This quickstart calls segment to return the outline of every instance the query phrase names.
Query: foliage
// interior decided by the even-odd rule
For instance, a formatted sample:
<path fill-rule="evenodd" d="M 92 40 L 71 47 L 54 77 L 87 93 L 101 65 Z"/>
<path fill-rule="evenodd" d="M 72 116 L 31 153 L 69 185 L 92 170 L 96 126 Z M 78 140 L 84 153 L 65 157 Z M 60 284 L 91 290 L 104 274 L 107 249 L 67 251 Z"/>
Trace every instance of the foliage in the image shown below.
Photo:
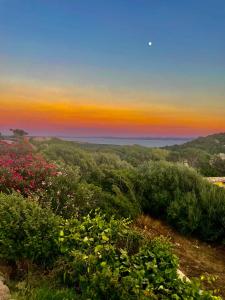
<path fill-rule="evenodd" d="M 73 290 L 69 289 L 64 289 L 61 287 L 55 288 L 51 288 L 46 285 L 42 285 L 44 286 L 36 287 L 20 287 L 13 295 L 13 299 L 20 300 L 72 300 L 81 299 L 77 297 L 76 296 Z"/>
<path fill-rule="evenodd" d="M 78 168 L 79 170 L 81 184 L 77 184 L 77 188 L 73 188 L 73 198 L 65 202 L 70 203 L 74 198 L 75 203 L 79 203 L 79 207 L 85 211 L 85 207 L 90 208 L 102 207 L 107 213 L 111 214 L 117 211 L 118 215 L 127 217 L 130 216 L 135 217 L 140 211 L 140 205 L 138 202 L 132 189 L 132 184 L 129 178 L 134 169 L 128 162 L 121 160 L 119 156 L 111 154 L 101 153 L 89 153 L 81 149 L 77 148 L 75 144 L 68 143 L 56 140 L 41 144 L 41 152 L 49 159 L 59 160 L 69 168 Z M 83 192 L 85 189 L 91 197 L 90 202 Z M 51 193 L 54 193 L 54 188 L 51 187 Z M 82 201 L 77 201 L 78 197 L 81 197 Z M 63 178 L 59 178 L 58 181 L 63 180 Z M 69 177 L 67 181 L 71 181 Z M 58 186 L 61 186 L 60 181 Z M 63 193 L 65 198 L 66 193 Z M 64 181 L 65 187 L 67 185 Z M 57 200 L 58 197 L 54 195 Z M 82 203 L 84 204 L 82 208 Z"/>
<path fill-rule="evenodd" d="M 189 165 L 189 166 L 193 167 L 199 171 L 203 176 L 225 176 L 225 133 L 219 133 L 221 134 L 216 134 L 205 137 L 201 137 L 199 138 L 181 145 L 176 145 L 168 147 L 164 147 L 169 151 L 168 160 L 171 161 L 182 162 L 185 160 Z"/>
<path fill-rule="evenodd" d="M 199 171 L 199 172 L 205 176 L 212 176 L 214 173 L 213 167 L 211 163 L 211 155 L 205 151 L 199 149 L 193 148 L 186 148 L 181 151 L 171 151 L 169 155 L 168 156 L 168 161 L 175 162 L 185 163 L 189 166 Z"/>
<path fill-rule="evenodd" d="M 76 196 L 76 192 L 79 182 L 80 178 L 79 174 L 79 170 L 75 168 L 71 168 L 67 167 L 67 168 L 61 166 L 59 171 L 56 176 L 47 178 L 46 181 L 43 181 L 43 188 L 37 191 L 33 196 L 42 207 L 46 207 L 51 209 L 55 214 L 60 215 L 66 218 L 73 214 L 79 207 L 79 201 Z"/>
<path fill-rule="evenodd" d="M 209 292 L 200 292 L 200 284 L 196 282 L 187 283 L 179 279 L 177 273 L 178 262 L 176 257 L 172 254 L 170 244 L 164 240 L 158 239 L 144 245 L 142 238 L 129 228 L 129 221 L 125 219 L 116 220 L 112 217 L 107 223 L 105 216 L 96 212 L 92 218 L 89 214 L 80 220 L 75 219 L 66 222 L 61 231 L 59 242 L 64 256 L 58 262 L 57 269 L 64 282 L 71 286 L 75 287 L 76 292 L 80 294 L 82 299 L 151 299 L 215 299 Z"/>
<path fill-rule="evenodd" d="M 3 142 L 0 146 L 0 191 L 6 193 L 11 193 L 12 191 L 16 191 L 26 196 L 37 190 L 41 188 L 43 183 L 48 177 L 56 175 L 56 169 L 54 165 L 48 163 L 42 156 L 33 153 L 30 147 L 23 143 L 8 145 Z"/>
<path fill-rule="evenodd" d="M 65 144 L 65 146 L 63 146 L 59 143 L 49 143 L 46 148 L 44 143 L 42 152 L 47 158 L 51 160 L 56 161 L 60 160 L 61 161 L 67 165 L 72 166 L 79 167 L 80 173 L 83 177 L 84 176 L 87 181 L 92 180 L 99 177 L 100 176 L 99 172 L 98 167 L 90 154 L 77 148 L 75 148 L 69 144 Z"/>
<path fill-rule="evenodd" d="M 186 148 L 184 149 L 177 149 L 180 151 L 171 151 L 168 156 L 167 159 L 168 161 L 175 162 L 185 163 L 189 166 L 195 169 L 201 174 L 204 176 L 212 177 L 215 176 L 223 176 L 225 173 L 225 160 L 221 159 L 219 155 L 213 155 L 203 150 L 194 148 Z"/>
<path fill-rule="evenodd" d="M 37 204 L 30 201 L 17 194 L 7 195 L 0 193 L 0 258 L 13 262 L 17 262 L 27 260 L 43 264 L 48 263 L 55 259 L 55 258 L 59 252 L 56 241 L 58 236 L 60 219 L 57 217 L 49 210 L 40 208 Z"/>
<path fill-rule="evenodd" d="M 13 153 L 14 155 L 21 156 L 27 154 L 31 154 L 29 153 L 33 152 L 33 148 L 31 144 L 30 145 L 27 141 L 13 142 L 12 140 L 12 144 L 9 144 L 3 140 L 3 141 L 0 142 L 0 154 L 3 155 L 9 154 Z"/>
<path fill-rule="evenodd" d="M 10 129 L 10 130 L 13 134 L 13 136 L 17 138 L 21 138 L 27 135 L 28 135 L 28 133 L 22 129 Z"/>
<path fill-rule="evenodd" d="M 212 167 L 213 171 L 214 172 L 211 172 L 210 176 L 220 177 L 220 176 L 224 177 L 225 173 L 225 159 L 220 157 L 219 155 L 215 155 L 211 157 L 211 159 L 210 163 Z M 224 153 L 223 155 L 225 155 Z"/>
<path fill-rule="evenodd" d="M 77 164 L 79 165 L 85 161 L 88 163 L 90 170 L 95 169 L 100 165 L 104 164 L 110 166 L 126 168 L 132 165 L 132 166 L 136 167 L 146 161 L 152 160 L 157 161 L 161 160 L 165 160 L 169 154 L 169 151 L 165 149 L 155 148 L 149 148 L 137 145 L 129 146 L 105 145 L 99 145 L 84 143 L 80 143 L 64 141 L 55 138 L 47 141 L 38 142 L 33 139 L 32 142 L 37 148 L 49 158 L 55 160 L 62 159 L 65 163 L 70 164 Z M 85 171 L 85 164 L 80 168 Z"/>
<path fill-rule="evenodd" d="M 61 170 L 56 176 L 50 177 L 45 181 L 42 182 L 42 187 L 36 191 L 31 195 L 42 207 L 46 207 L 52 210 L 56 214 L 65 218 L 69 218 L 77 214 L 77 213 L 85 215 L 91 210 L 98 207 L 104 210 L 109 215 L 116 213 L 120 216 L 133 216 L 137 214 L 137 211 L 133 204 L 128 201 L 119 188 L 114 185 L 111 190 L 103 190 L 101 186 L 92 183 L 88 183 L 81 178 L 79 170 L 77 167 L 62 166 L 61 164 L 56 167 Z"/>
<path fill-rule="evenodd" d="M 194 148 L 202 150 L 212 154 L 224 153 L 225 151 L 225 133 L 218 133 L 220 134 L 216 134 L 210 135 L 206 137 L 200 137 L 197 139 L 193 139 L 195 140 L 186 143 L 182 145 L 178 145 L 167 147 L 166 146 L 167 149 L 178 150 L 183 150 L 187 148 Z"/>
<path fill-rule="evenodd" d="M 102 178 L 98 183 L 94 183 L 99 186 L 106 192 L 113 196 L 113 201 L 112 205 L 116 208 L 117 212 L 122 216 L 129 217 L 133 217 L 137 216 L 137 214 L 141 212 L 141 208 L 140 204 L 137 199 L 133 188 L 133 184 L 131 179 L 135 173 L 135 169 L 129 167 L 129 168 L 120 169 L 112 168 L 109 166 L 99 165 L 102 173 Z"/>
<path fill-rule="evenodd" d="M 78 168 L 72 167 L 66 167 L 64 166 L 56 177 L 49 177 L 45 184 L 45 188 L 35 193 L 34 197 L 42 207 L 46 207 L 51 209 L 54 213 L 61 216 L 65 218 L 69 218 L 73 216 L 77 215 L 77 213 L 85 215 L 92 209 L 99 207 L 103 208 L 107 212 L 111 214 L 113 209 L 112 205 L 113 201 L 107 193 L 103 192 L 101 188 L 92 184 L 82 182 L 80 176 Z"/>
<path fill-rule="evenodd" d="M 80 195 L 81 188 L 76 190 L 77 199 L 83 199 L 78 206 L 82 207 L 81 202 L 87 208 L 84 213 L 93 208 L 100 207 L 109 214 L 115 213 L 119 216 L 134 217 L 142 211 L 167 220 L 180 231 L 187 234 L 193 234 L 205 240 L 223 242 L 224 238 L 224 227 L 225 191 L 213 186 L 201 177 L 196 171 L 181 164 L 177 165 L 176 161 L 182 162 L 186 161 L 199 172 L 207 174 L 217 174 L 223 170 L 223 162 L 217 157 L 213 158 L 205 151 L 194 148 L 186 148 L 180 152 L 169 152 L 162 149 L 149 149 L 137 146 L 131 147 L 101 146 L 83 144 L 79 146 L 75 143 L 53 140 L 37 146 L 50 158 L 59 156 L 67 165 L 80 168 L 80 181 L 86 192 L 81 195 L 88 194 L 90 189 L 96 191 L 91 201 L 92 205 L 85 205 L 89 203 L 85 197 Z M 88 173 L 82 166 L 88 164 Z M 173 163 L 165 162 L 172 159 Z M 141 163 L 140 162 L 147 159 L 152 159 Z M 79 154 L 80 158 L 75 159 Z M 85 159 L 89 162 L 84 163 Z"/>
<path fill-rule="evenodd" d="M 158 217 L 165 218 L 179 230 L 184 233 L 194 234 L 200 237 L 204 240 L 211 241 L 225 241 L 225 191 L 209 183 L 200 176 L 193 170 L 182 165 L 176 165 L 164 162 L 151 162 L 145 164 L 139 168 L 137 179 L 135 183 L 136 187 L 136 192 L 142 200 L 144 212 L 152 214 Z"/>
<path fill-rule="evenodd" d="M 210 184 L 195 171 L 182 165 L 166 162 L 166 160 L 181 161 L 186 160 L 199 171 L 209 173 L 215 170 L 214 165 L 221 173 L 224 167 L 218 157 L 198 149 L 186 149 L 182 152 L 159 149 L 152 149 L 136 146 L 128 147 L 80 145 L 53 139 L 35 144 L 35 148 L 41 155 L 36 153 L 31 145 L 25 141 L 11 145 L 0 143 L 0 190 L 10 195 L 0 194 L 0 258 L 15 263 L 31 262 L 43 266 L 57 262 L 52 272 L 57 273 L 67 287 L 61 291 L 55 285 L 49 292 L 44 285 L 20 290 L 18 296 L 25 299 L 93 299 L 216 299 L 210 293 L 202 291 L 198 281 L 189 283 L 181 280 L 177 277 L 178 260 L 172 253 L 171 246 L 167 241 L 159 239 L 148 242 L 132 229 L 129 219 L 121 219 L 122 216 L 134 217 L 141 212 L 149 213 L 167 220 L 180 231 L 198 236 L 207 241 L 225 241 L 225 191 Z M 93 210 L 99 207 L 105 214 Z M 18 190 L 20 194 L 15 194 L 13 190 Z M 48 160 L 55 161 L 51 165 Z"/>

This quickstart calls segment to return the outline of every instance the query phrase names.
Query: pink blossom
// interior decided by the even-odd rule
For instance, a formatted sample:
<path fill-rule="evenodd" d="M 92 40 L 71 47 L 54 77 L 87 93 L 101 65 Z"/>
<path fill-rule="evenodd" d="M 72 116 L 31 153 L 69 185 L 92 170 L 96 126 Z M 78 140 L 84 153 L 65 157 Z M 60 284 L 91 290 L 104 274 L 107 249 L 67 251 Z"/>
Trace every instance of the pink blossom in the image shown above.
<path fill-rule="evenodd" d="M 6 144 L 0 142 L 0 191 L 6 192 L 4 191 L 15 190 L 20 192 L 26 196 L 39 189 L 46 183 L 48 178 L 57 174 L 56 166 L 47 162 L 42 156 L 34 153 L 30 145 L 26 144 L 14 144 L 10 145 Z"/>

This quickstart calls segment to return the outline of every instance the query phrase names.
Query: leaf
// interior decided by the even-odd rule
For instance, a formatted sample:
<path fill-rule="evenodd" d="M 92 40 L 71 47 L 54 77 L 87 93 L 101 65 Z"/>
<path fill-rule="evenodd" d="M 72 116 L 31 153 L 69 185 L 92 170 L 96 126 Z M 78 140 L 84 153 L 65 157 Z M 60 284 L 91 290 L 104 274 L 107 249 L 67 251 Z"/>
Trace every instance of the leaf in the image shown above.
<path fill-rule="evenodd" d="M 102 236 L 102 240 L 107 241 L 109 241 L 109 239 L 103 232 Z"/>
<path fill-rule="evenodd" d="M 100 265 L 103 267 L 105 267 L 107 264 L 107 262 L 103 261 L 103 263 L 102 261 Z"/>
<path fill-rule="evenodd" d="M 86 243 L 87 241 L 88 243 L 88 239 L 89 240 L 87 236 L 82 240 Z"/>

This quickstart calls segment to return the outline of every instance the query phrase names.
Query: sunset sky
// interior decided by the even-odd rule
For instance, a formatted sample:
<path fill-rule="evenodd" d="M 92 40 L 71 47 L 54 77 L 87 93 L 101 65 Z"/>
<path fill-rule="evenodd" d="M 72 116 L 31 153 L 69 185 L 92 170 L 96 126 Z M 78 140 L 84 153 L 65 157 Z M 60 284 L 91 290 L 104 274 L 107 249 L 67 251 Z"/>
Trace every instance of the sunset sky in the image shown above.
<path fill-rule="evenodd" d="M 9 128 L 22 128 L 34 135 L 97 136 L 196 136 L 225 131 L 225 0 L 219 0 L 86 0 L 0 0 L 0 132 L 7 133 Z M 153 46 L 147 45 L 150 40 Z"/>

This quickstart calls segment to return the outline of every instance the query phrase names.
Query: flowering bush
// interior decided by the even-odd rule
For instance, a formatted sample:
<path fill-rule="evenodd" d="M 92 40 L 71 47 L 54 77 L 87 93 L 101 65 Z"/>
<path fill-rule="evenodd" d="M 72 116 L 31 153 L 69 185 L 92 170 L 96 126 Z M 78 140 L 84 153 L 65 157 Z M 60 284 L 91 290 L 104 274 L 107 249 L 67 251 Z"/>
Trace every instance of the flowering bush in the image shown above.
<path fill-rule="evenodd" d="M 31 147 L 27 144 L 22 143 L 9 145 L 5 143 L 0 143 L 0 191 L 6 193 L 10 193 L 14 190 L 21 193 L 25 196 L 27 196 L 41 188 L 42 188 L 46 180 L 49 176 L 53 176 L 57 174 L 56 168 L 53 164 L 49 164 L 42 156 L 35 154 Z"/>
<path fill-rule="evenodd" d="M 118 211 L 117 207 L 113 206 L 114 202 L 114 198 L 109 193 L 105 192 L 99 187 L 81 180 L 80 171 L 78 167 L 70 167 L 58 162 L 57 167 L 62 171 L 57 172 L 57 176 L 49 177 L 45 182 L 44 188 L 37 190 L 33 197 L 37 201 L 41 207 L 51 209 L 55 214 L 67 219 L 72 217 L 78 214 L 81 215 L 86 215 L 89 211 L 98 207 L 104 210 L 104 212 L 110 215 Z"/>

